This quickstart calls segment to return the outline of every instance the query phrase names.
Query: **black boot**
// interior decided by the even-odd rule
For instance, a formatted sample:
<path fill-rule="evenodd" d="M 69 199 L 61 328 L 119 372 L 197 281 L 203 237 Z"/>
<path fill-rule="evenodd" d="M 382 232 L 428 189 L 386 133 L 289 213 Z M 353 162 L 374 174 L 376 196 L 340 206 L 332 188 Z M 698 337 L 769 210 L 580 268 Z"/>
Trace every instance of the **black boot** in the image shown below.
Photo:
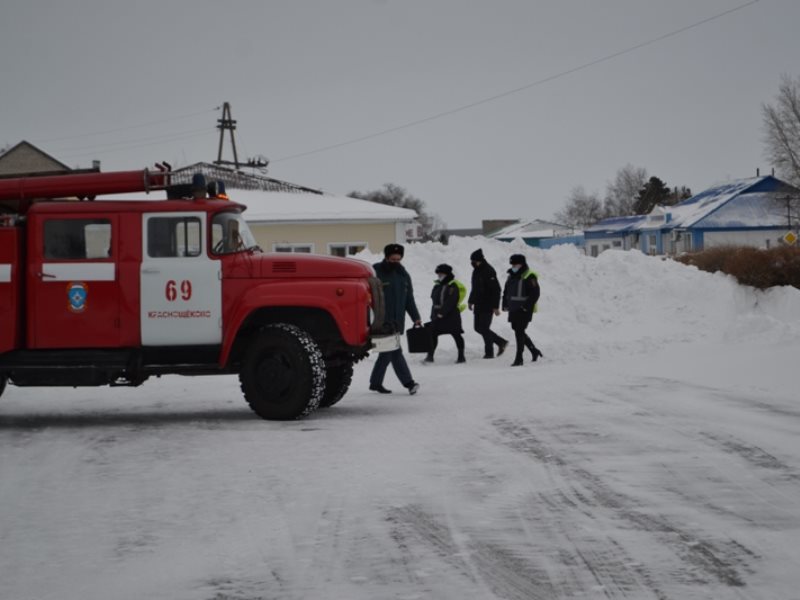
<path fill-rule="evenodd" d="M 517 354 L 514 361 L 511 366 L 522 366 L 523 364 L 523 360 L 521 351 L 517 353 Z"/>
<path fill-rule="evenodd" d="M 458 354 L 457 360 L 457 364 L 466 362 L 463 349 L 462 351 L 461 349 Z"/>
<path fill-rule="evenodd" d="M 530 338 L 526 336 L 525 343 L 526 348 L 531 352 L 532 357 L 532 361 L 536 362 L 538 358 L 543 356 L 541 352 L 536 347 Z"/>
<path fill-rule="evenodd" d="M 506 349 L 509 343 L 507 340 L 502 340 L 498 345 L 497 355 L 498 357 L 502 355 Z"/>
<path fill-rule="evenodd" d="M 433 353 L 428 353 L 425 358 L 424 361 L 426 363 L 433 363 L 434 361 L 434 357 Z"/>

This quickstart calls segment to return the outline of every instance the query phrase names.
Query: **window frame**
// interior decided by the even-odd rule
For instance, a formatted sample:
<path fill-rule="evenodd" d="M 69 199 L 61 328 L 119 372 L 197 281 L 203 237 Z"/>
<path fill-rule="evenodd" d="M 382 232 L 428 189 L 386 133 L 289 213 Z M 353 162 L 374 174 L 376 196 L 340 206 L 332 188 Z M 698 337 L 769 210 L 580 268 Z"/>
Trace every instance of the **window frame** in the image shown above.
<path fill-rule="evenodd" d="M 315 244 L 310 242 L 273 242 L 272 247 L 272 252 L 290 254 L 298 253 L 307 254 L 315 254 Z M 286 247 L 291 248 L 288 250 L 281 250 L 280 247 Z M 297 250 L 299 248 L 308 248 L 308 251 Z"/>
<path fill-rule="evenodd" d="M 72 217 L 54 216 L 43 219 L 41 230 L 41 255 L 43 260 L 48 262 L 71 261 L 114 261 L 114 246 L 115 236 L 113 219 L 106 217 L 96 217 L 86 216 Z M 68 224 L 83 223 L 82 232 L 83 256 L 76 256 L 52 255 L 53 246 L 47 243 L 57 232 L 48 232 L 49 225 L 56 224 Z M 105 256 L 88 256 L 89 246 L 87 236 L 88 228 L 97 225 L 108 226 L 108 244 Z"/>
<path fill-rule="evenodd" d="M 194 259 L 203 256 L 205 245 L 204 240 L 205 236 L 204 225 L 204 220 L 201 214 L 196 213 L 182 214 L 167 213 L 163 214 L 151 214 L 145 216 L 145 234 L 144 257 L 148 259 Z M 158 239 L 158 235 L 152 235 L 151 224 L 158 220 L 173 221 L 175 226 L 182 222 L 185 228 L 184 233 L 183 247 L 187 252 L 183 254 L 179 253 L 178 241 L 179 235 L 176 228 L 175 233 L 176 245 L 174 254 L 154 254 L 152 243 L 154 239 Z M 190 236 L 189 226 L 191 222 L 197 224 L 198 247 L 196 252 L 188 253 Z"/>
<path fill-rule="evenodd" d="M 329 242 L 327 245 L 328 253 L 329 255 L 338 256 L 332 253 L 334 248 L 344 248 L 345 252 L 344 257 L 350 257 L 364 250 L 369 250 L 368 242 Z M 360 249 L 355 252 L 350 252 L 351 247 L 360 247 Z"/>

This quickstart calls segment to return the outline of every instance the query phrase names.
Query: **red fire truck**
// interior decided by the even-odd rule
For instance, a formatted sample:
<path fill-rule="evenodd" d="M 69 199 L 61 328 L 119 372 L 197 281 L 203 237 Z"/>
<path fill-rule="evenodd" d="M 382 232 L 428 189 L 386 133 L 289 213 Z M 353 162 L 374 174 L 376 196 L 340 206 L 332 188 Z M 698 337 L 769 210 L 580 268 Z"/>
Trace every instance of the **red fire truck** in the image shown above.
<path fill-rule="evenodd" d="M 227 199 L 220 181 L 207 185 L 200 174 L 190 184 L 170 185 L 170 172 L 159 165 L 159 171 L 149 170 L 0 179 L 0 395 L 8 382 L 18 386 L 138 386 L 151 376 L 166 375 L 238 374 L 244 396 L 251 409 L 264 419 L 295 419 L 338 402 L 349 388 L 355 362 L 365 357 L 375 343 L 393 345 L 392 336 L 379 335 L 383 319 L 383 293 L 371 267 L 361 261 L 323 256 L 262 253 L 242 215 L 245 207 Z M 166 200 L 93 200 L 97 195 L 168 190 Z"/>

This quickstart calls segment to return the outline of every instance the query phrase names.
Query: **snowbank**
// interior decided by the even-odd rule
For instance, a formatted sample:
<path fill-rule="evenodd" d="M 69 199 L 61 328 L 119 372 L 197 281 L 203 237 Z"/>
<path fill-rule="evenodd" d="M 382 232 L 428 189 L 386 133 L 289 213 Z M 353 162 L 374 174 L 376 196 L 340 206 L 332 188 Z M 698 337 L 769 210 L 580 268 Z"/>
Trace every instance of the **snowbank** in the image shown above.
<path fill-rule="evenodd" d="M 613 353 L 634 354 L 656 350 L 675 342 L 776 343 L 800 338 L 800 290 L 791 287 L 770 289 L 764 292 L 740 285 L 730 276 L 706 273 L 668 259 L 647 256 L 639 252 L 609 250 L 596 257 L 586 256 L 574 246 L 564 245 L 545 250 L 529 247 L 520 240 L 509 243 L 476 237 L 451 239 L 448 246 L 437 243 L 416 243 L 407 245 L 404 263 L 412 277 L 417 303 L 424 320 L 430 314 L 430 295 L 436 264 L 447 263 L 453 266 L 457 278 L 469 285 L 472 270 L 469 259 L 472 251 L 481 247 L 487 260 L 497 271 L 501 285 L 505 281 L 509 255 L 516 253 L 525 254 L 531 267 L 539 274 L 542 296 L 531 330 L 533 339 L 547 354 L 548 360 L 573 361 L 577 358 L 593 359 Z M 472 331 L 471 314 L 463 314 L 468 347 L 482 348 L 480 337 Z M 496 322 L 498 331 L 506 337 L 513 337 L 503 314 Z M 382 255 L 365 252 L 356 257 L 372 263 L 382 260 Z"/>

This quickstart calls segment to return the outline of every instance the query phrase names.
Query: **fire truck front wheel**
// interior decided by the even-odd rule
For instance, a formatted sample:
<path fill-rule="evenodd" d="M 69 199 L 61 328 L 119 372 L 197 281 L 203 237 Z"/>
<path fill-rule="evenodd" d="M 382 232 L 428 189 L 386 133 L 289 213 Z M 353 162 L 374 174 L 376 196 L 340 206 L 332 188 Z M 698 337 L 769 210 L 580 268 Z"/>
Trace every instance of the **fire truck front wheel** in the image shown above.
<path fill-rule="evenodd" d="M 327 368 L 326 379 L 326 388 L 322 399 L 320 403 L 321 408 L 333 406 L 345 395 L 351 384 L 354 370 L 352 362 L 348 364 Z"/>
<path fill-rule="evenodd" d="M 264 326 L 248 346 L 240 374 L 241 387 L 246 400 L 253 411 L 262 418 L 270 420 L 291 420 L 306 416 L 318 407 L 325 391 L 325 364 L 318 345 L 306 332 L 293 325 L 281 323 Z"/>

